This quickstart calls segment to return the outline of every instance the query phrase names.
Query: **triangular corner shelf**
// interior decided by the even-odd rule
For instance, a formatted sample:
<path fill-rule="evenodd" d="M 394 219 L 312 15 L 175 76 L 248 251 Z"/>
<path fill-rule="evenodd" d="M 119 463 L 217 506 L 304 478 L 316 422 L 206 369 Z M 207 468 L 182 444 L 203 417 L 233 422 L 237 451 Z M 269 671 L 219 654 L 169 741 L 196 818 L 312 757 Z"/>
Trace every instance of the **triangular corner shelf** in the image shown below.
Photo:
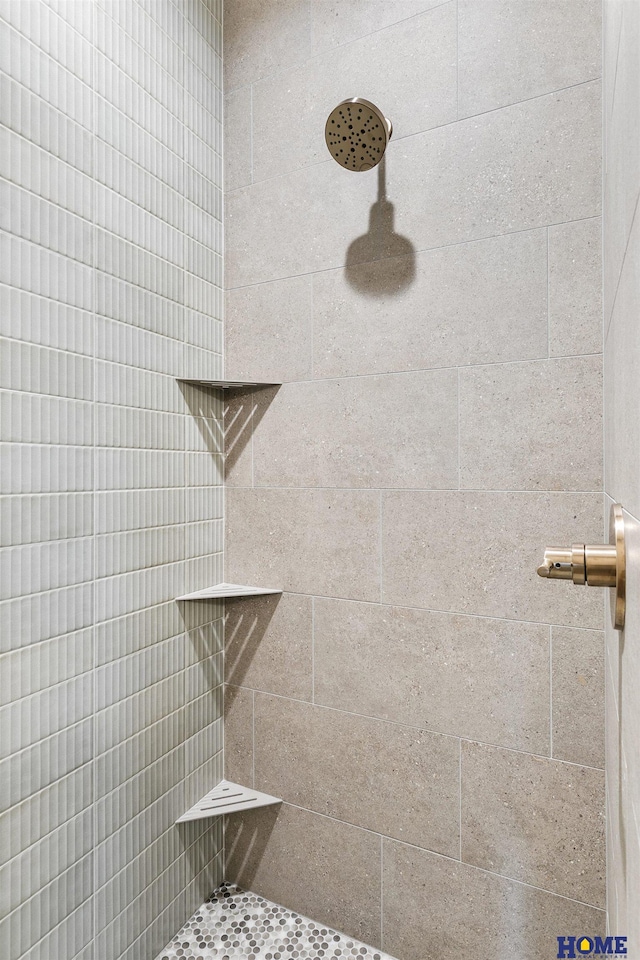
<path fill-rule="evenodd" d="M 210 380 L 179 377 L 175 379 L 180 382 L 212 389 L 219 389 L 221 390 L 247 388 L 264 388 L 281 386 L 281 382 L 256 382 L 244 381 L 222 380 Z"/>
<path fill-rule="evenodd" d="M 216 787 L 207 794 L 176 821 L 178 823 L 208 818 L 282 803 L 280 799 L 223 779 Z"/>
<path fill-rule="evenodd" d="M 281 594 L 283 590 L 276 588 L 270 588 L 233 584 L 221 582 L 210 587 L 177 597 L 176 599 L 180 601 L 191 601 L 217 599 L 239 598 L 266 595 L 272 595 Z"/>

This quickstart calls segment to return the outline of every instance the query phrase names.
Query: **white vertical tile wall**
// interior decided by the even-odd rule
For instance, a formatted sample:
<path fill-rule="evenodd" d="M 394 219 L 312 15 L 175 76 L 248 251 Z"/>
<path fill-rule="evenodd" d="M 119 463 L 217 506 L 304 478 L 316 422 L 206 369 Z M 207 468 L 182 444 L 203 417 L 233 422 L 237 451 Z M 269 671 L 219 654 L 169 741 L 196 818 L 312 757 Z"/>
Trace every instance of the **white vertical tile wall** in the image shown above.
<path fill-rule="evenodd" d="M 177 606 L 173 597 L 222 579 L 222 498 L 219 439 L 220 402 L 204 391 L 180 389 L 176 376 L 222 376 L 222 0 L 4 0 L 0 4 L 0 370 L 2 447 L 0 501 L 2 531 L 0 616 L 0 951 L 3 960 L 144 960 L 155 955 L 220 879 L 222 841 L 217 824 L 174 825 L 175 818 L 221 777 L 221 607 L 211 604 Z"/>

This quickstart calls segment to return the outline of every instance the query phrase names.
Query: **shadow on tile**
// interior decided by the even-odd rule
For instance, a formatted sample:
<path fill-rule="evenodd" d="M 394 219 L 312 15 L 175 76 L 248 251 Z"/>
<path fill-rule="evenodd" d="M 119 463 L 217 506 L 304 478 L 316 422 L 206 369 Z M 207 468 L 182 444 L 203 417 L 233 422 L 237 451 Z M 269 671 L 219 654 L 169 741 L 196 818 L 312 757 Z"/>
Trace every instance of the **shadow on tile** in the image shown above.
<path fill-rule="evenodd" d="M 220 882 L 222 867 L 223 832 L 220 818 L 181 823 L 176 825 L 181 848 L 185 851 L 188 864 L 188 877 L 196 879 L 201 896 L 208 897 Z"/>
<path fill-rule="evenodd" d="M 243 451 L 251 439 L 252 434 L 280 389 L 279 385 L 266 387 L 240 388 L 226 391 L 223 415 L 223 422 L 225 469 L 228 474 L 232 471 Z"/>
<path fill-rule="evenodd" d="M 281 595 L 268 595 L 260 598 L 259 604 L 252 604 L 248 610 L 246 601 L 240 604 L 236 603 L 230 604 L 225 611 L 226 643 L 227 662 L 225 670 L 227 682 L 237 685 L 241 685 L 266 634 L 277 607 L 281 599 Z"/>
<path fill-rule="evenodd" d="M 394 231 L 394 206 L 386 197 L 386 162 L 384 157 L 378 166 L 378 198 L 370 210 L 369 227 L 367 233 L 353 240 L 347 251 L 345 274 L 348 284 L 367 297 L 391 297 L 397 295 L 413 283 L 416 271 L 415 248 L 407 238 Z M 379 270 L 371 261 L 394 259 L 392 269 Z M 371 269 L 363 271 L 362 264 L 369 264 Z"/>
<path fill-rule="evenodd" d="M 223 651 L 222 619 L 223 611 L 223 601 L 210 599 L 195 601 L 177 601 L 180 615 L 184 625 L 184 629 L 194 650 L 195 660 L 200 661 L 208 659 Z"/>
<path fill-rule="evenodd" d="M 259 869 L 280 812 L 282 804 L 262 808 L 258 811 L 243 815 L 241 819 L 235 816 L 231 825 L 227 817 L 225 828 L 226 859 L 229 868 L 235 877 L 240 878 L 245 886 L 250 885 Z"/>
<path fill-rule="evenodd" d="M 183 396 L 187 407 L 193 418 L 204 441 L 206 450 L 213 454 L 222 454 L 224 450 L 224 441 L 223 418 L 224 402 L 220 390 L 212 389 L 208 387 L 180 381 L 178 385 Z"/>

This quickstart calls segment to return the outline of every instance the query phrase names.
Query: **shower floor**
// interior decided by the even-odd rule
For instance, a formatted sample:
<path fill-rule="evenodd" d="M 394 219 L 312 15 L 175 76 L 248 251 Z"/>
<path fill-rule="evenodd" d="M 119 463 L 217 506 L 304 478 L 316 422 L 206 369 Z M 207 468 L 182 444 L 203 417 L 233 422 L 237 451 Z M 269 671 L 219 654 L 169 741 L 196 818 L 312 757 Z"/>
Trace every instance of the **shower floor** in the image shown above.
<path fill-rule="evenodd" d="M 237 960 L 242 957 L 251 960 L 316 960 L 320 958 L 358 958 L 362 960 L 394 960 L 389 955 L 337 932 L 234 885 L 225 883 L 220 886 L 196 912 L 155 960 Z"/>

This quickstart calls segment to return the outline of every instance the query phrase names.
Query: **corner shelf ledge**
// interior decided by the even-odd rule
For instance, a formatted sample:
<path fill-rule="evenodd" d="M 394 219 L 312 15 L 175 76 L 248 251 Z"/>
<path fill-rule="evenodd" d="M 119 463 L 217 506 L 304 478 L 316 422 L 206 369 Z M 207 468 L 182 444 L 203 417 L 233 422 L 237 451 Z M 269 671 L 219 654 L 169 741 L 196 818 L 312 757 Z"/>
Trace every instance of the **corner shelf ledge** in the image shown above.
<path fill-rule="evenodd" d="M 282 590 L 275 588 L 268 588 L 226 583 L 222 582 L 202 590 L 183 595 L 176 598 L 179 601 L 187 601 L 249 597 L 254 596 L 282 594 Z"/>
<path fill-rule="evenodd" d="M 207 794 L 175 822 L 179 823 L 208 818 L 281 803 L 280 799 L 223 779 L 214 789 Z"/>
<path fill-rule="evenodd" d="M 222 389 L 220 390 L 243 388 L 243 387 L 254 388 L 263 388 L 281 386 L 281 382 L 256 382 L 242 381 L 220 380 L 210 380 L 186 378 L 175 378 L 179 382 L 215 389 Z"/>

